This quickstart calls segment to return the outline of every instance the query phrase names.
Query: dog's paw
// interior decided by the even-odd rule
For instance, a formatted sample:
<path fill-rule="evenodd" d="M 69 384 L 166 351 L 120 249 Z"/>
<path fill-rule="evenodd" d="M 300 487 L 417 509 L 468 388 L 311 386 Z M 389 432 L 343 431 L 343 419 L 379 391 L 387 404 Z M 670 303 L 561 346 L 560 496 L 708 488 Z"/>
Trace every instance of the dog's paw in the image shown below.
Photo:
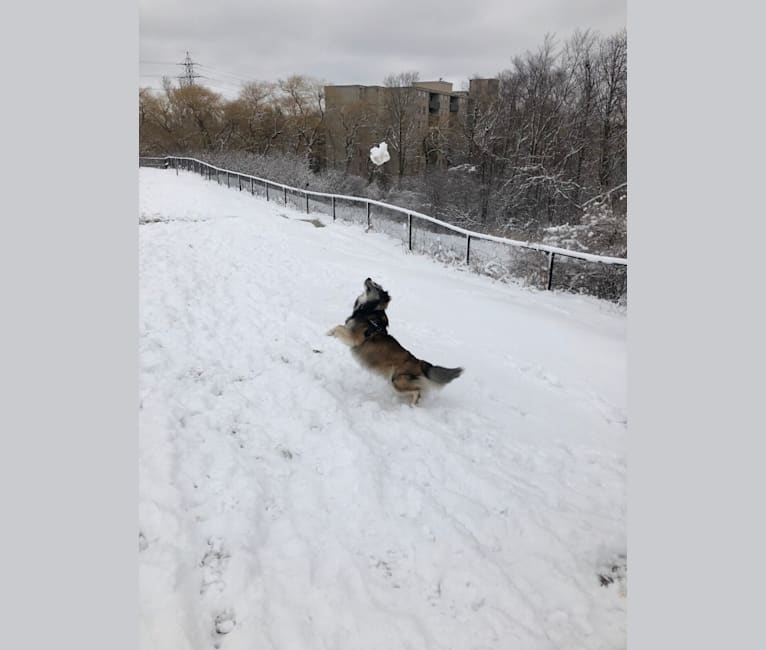
<path fill-rule="evenodd" d="M 335 336 L 338 328 L 338 326 L 335 326 L 326 332 L 326 335 L 329 336 Z"/>

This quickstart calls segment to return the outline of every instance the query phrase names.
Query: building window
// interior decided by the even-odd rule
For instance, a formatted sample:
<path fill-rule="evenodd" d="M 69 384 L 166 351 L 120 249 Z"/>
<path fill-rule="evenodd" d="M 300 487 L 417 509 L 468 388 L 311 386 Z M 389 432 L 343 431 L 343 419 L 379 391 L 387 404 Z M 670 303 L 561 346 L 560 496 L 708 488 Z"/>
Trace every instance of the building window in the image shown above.
<path fill-rule="evenodd" d="M 459 98 L 456 96 L 450 96 L 450 102 L 449 109 L 451 113 L 455 113 L 459 111 Z"/>
<path fill-rule="evenodd" d="M 429 113 L 438 113 L 440 106 L 440 96 L 436 93 L 429 93 Z"/>

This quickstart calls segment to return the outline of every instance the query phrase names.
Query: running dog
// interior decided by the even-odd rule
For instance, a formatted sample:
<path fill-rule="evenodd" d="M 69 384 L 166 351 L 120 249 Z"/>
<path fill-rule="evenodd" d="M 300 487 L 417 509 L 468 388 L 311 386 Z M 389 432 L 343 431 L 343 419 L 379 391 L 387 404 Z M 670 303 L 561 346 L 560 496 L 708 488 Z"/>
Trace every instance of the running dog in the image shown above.
<path fill-rule="evenodd" d="M 364 282 L 364 291 L 355 301 L 352 314 L 344 323 L 331 329 L 327 334 L 337 338 L 350 347 L 353 355 L 361 365 L 391 381 L 394 388 L 401 394 L 409 396 L 413 406 L 418 403 L 423 392 L 429 388 L 443 386 L 461 375 L 463 368 L 444 368 L 419 359 L 401 346 L 395 338 L 388 333 L 388 319 L 385 311 L 391 300 L 390 295 L 378 284 L 367 278 Z"/>

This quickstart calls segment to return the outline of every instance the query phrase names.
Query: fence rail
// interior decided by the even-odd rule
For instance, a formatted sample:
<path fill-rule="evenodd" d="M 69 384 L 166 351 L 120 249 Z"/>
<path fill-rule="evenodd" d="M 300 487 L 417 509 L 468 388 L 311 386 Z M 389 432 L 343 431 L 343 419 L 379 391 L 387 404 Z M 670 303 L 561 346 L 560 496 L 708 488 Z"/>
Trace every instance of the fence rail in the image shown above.
<path fill-rule="evenodd" d="M 569 273 L 569 280 L 562 283 L 570 290 L 577 290 L 573 285 L 572 277 L 600 275 L 591 268 L 590 272 L 582 267 L 582 262 L 602 268 L 614 268 L 617 272 L 607 288 L 603 283 L 595 282 L 596 286 L 582 285 L 579 289 L 605 298 L 618 299 L 624 294 L 627 280 L 627 259 L 593 254 L 536 243 L 510 239 L 464 229 L 419 212 L 371 199 L 302 189 L 266 179 L 217 167 L 198 159 L 187 157 L 168 156 L 164 157 L 139 157 L 139 166 L 179 169 L 196 172 L 209 180 L 215 179 L 219 183 L 265 197 L 267 201 L 276 200 L 311 213 L 312 199 L 315 210 L 332 215 L 333 220 L 344 217 L 338 214 L 342 211 L 348 218 L 347 207 L 355 205 L 362 208 L 364 217 L 357 216 L 351 219 L 372 228 L 373 206 L 383 213 L 389 221 L 401 220 L 402 227 L 406 223 L 408 249 L 413 251 L 413 219 L 428 225 L 421 227 L 432 232 L 459 237 L 463 240 L 464 262 L 470 266 L 476 254 L 477 243 L 481 242 L 530 251 L 545 255 L 543 271 L 545 289 L 551 290 L 554 279 L 554 266 L 557 256 L 579 268 Z M 457 255 L 444 255 L 445 249 L 437 236 L 436 248 L 442 257 L 451 257 L 457 261 Z M 484 269 L 497 267 L 484 259 Z M 455 241 L 448 247 L 455 253 Z"/>

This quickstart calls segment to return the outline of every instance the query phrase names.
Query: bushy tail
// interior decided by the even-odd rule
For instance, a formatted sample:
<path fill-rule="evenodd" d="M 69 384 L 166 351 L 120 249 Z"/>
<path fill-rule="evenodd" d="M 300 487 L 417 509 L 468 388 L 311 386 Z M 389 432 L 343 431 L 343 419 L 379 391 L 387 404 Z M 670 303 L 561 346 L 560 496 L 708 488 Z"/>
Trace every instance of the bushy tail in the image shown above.
<path fill-rule="evenodd" d="M 426 378 L 435 383 L 441 385 L 445 385 L 458 377 L 463 373 L 463 368 L 447 368 L 436 366 L 422 360 L 422 368 Z"/>

